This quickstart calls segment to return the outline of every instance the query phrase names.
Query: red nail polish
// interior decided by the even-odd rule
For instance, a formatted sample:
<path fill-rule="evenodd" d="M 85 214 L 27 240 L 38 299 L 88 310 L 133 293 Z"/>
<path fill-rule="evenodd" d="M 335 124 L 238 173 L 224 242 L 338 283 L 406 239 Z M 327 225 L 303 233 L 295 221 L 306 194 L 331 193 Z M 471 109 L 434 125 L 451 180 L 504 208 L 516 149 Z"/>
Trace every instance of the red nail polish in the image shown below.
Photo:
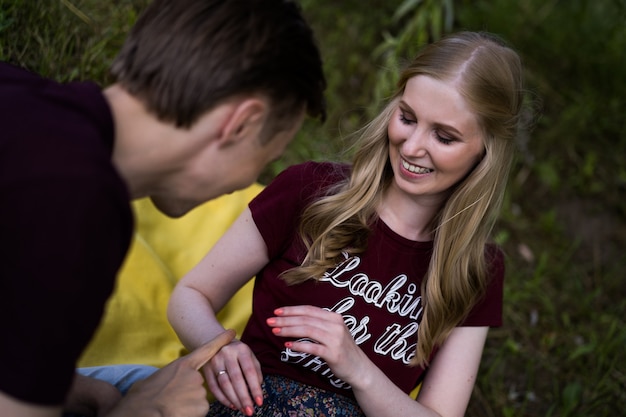
<path fill-rule="evenodd" d="M 277 328 L 279 327 L 275 328 L 272 328 L 272 332 L 275 334 L 279 334 L 281 332 L 281 328 Z"/>
<path fill-rule="evenodd" d="M 276 318 L 268 318 L 266 321 L 268 325 L 274 325 L 276 322 Z"/>
<path fill-rule="evenodd" d="M 294 345 L 293 344 L 292 342 L 286 342 L 284 343 L 285 347 L 290 348 Z"/>
<path fill-rule="evenodd" d="M 253 414 L 253 409 L 249 406 L 245 408 L 245 414 L 249 416 L 252 416 Z"/>
<path fill-rule="evenodd" d="M 285 311 L 281 308 L 277 308 L 279 309 L 275 309 L 274 312 L 277 315 L 282 315 L 284 312 Z"/>
<path fill-rule="evenodd" d="M 257 397 L 256 396 L 255 401 L 257 405 L 258 406 L 262 406 L 263 402 L 263 401 L 262 397 Z"/>

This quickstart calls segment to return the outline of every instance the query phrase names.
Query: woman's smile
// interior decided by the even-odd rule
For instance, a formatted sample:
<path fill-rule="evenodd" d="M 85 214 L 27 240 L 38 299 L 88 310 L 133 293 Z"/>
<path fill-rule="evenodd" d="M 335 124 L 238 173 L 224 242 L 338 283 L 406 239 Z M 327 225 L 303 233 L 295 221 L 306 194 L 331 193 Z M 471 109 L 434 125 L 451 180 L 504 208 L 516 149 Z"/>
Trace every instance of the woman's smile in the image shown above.
<path fill-rule="evenodd" d="M 433 172 L 433 170 L 428 168 L 422 167 L 412 164 L 407 161 L 403 159 L 402 160 L 402 167 L 406 170 L 413 174 L 428 174 L 432 172 Z"/>

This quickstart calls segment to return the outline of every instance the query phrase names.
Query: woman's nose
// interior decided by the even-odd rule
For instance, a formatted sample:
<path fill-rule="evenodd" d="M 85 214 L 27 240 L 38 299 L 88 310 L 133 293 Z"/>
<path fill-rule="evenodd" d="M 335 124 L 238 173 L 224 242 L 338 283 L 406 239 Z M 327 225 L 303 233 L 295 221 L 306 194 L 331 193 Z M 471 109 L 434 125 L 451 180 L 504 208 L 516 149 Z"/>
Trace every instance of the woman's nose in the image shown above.
<path fill-rule="evenodd" d="M 403 154 L 410 156 L 420 157 L 425 155 L 427 151 L 428 138 L 427 133 L 424 129 L 417 127 L 406 139 L 402 146 L 403 150 Z"/>

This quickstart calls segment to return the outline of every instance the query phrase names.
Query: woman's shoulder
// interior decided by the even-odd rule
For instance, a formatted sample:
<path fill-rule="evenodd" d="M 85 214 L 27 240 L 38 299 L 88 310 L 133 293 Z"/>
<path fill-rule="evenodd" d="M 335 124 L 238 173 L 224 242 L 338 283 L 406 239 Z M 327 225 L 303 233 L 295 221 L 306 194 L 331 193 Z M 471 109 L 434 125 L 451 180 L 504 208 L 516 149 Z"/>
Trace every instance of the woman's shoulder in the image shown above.
<path fill-rule="evenodd" d="M 321 162 L 309 161 L 302 163 L 292 165 L 283 170 L 268 184 L 260 195 L 255 198 L 255 202 L 276 199 L 283 201 L 294 199 L 301 203 L 307 203 L 326 193 L 331 188 L 349 176 L 349 165 L 330 162 Z"/>
<path fill-rule="evenodd" d="M 335 177 L 344 178 L 348 176 L 350 172 L 350 165 L 346 163 L 333 162 L 327 161 L 308 161 L 299 164 L 293 165 L 287 168 L 284 172 L 291 172 L 293 174 L 299 173 L 309 177 L 314 177 L 327 178 L 329 175 Z"/>
<path fill-rule="evenodd" d="M 485 253 L 485 259 L 488 265 L 496 263 L 503 263 L 505 255 L 503 250 L 497 243 L 490 242 L 485 245 L 484 255 Z"/>
<path fill-rule="evenodd" d="M 304 189 L 308 189 L 311 193 L 316 194 L 321 190 L 332 186 L 348 178 L 350 174 L 350 165 L 344 163 L 309 161 L 302 163 L 293 165 L 284 170 L 277 178 L 296 186 L 298 185 Z"/>
<path fill-rule="evenodd" d="M 505 274 L 505 254 L 502 248 L 495 243 L 490 242 L 485 245 L 484 256 L 486 266 L 489 278 L 492 284 L 495 282 L 501 285 Z"/>

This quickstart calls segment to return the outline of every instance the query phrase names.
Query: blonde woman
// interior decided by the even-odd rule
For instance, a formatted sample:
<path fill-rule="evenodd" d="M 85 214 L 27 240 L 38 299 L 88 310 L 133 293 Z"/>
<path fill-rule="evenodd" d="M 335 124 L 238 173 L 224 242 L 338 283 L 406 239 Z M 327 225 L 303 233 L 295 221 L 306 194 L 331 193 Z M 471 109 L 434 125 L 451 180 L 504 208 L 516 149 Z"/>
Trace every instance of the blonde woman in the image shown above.
<path fill-rule="evenodd" d="M 398 90 L 381 113 L 361 131 L 352 164 L 310 162 L 287 169 L 261 193 L 201 262 L 177 285 L 169 306 L 168 317 L 184 344 L 191 349 L 225 331 L 214 316 L 241 285 L 256 275 L 252 315 L 241 338 L 224 347 L 203 369 L 210 389 L 222 405 L 212 405 L 210 415 L 301 416 L 463 416 L 472 391 L 489 327 L 502 324 L 503 254 L 488 241 L 505 189 L 522 103 L 522 71 L 519 56 L 492 34 L 461 32 L 425 47 L 401 76 Z M 422 382 L 417 401 L 408 394 Z"/>

